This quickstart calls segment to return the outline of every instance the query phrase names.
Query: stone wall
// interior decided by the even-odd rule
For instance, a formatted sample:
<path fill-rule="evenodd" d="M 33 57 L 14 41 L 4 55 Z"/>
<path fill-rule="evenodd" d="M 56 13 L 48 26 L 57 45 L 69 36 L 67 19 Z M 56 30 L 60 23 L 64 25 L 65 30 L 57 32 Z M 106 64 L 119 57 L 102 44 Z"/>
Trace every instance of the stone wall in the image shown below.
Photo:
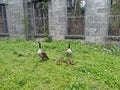
<path fill-rule="evenodd" d="M 106 41 L 106 37 L 108 33 L 109 18 L 110 10 L 110 0 L 86 0 L 86 9 L 85 13 L 86 11 L 85 16 L 85 33 L 86 41 L 88 42 L 103 43 Z"/>
<path fill-rule="evenodd" d="M 24 28 L 25 30 L 24 25 L 24 13 L 23 4 L 23 0 L 8 0 L 6 7 L 7 20 L 8 26 L 8 30 L 10 38 L 25 38 L 25 35 Z"/>
<path fill-rule="evenodd" d="M 100 43 L 104 43 L 108 34 L 109 19 L 110 9 L 110 0 L 86 0 L 85 17 L 85 41 L 90 42 Z M 64 40 L 64 36 L 67 35 L 67 0 L 48 0 L 50 1 L 49 4 L 48 12 L 49 18 L 49 33 L 53 38 L 53 40 Z M 25 32 L 25 27 L 24 14 L 24 10 L 23 1 L 25 0 L 8 0 L 6 8 L 7 15 L 8 29 L 10 38 L 24 38 L 26 37 Z"/>
<path fill-rule="evenodd" d="M 67 3 L 67 0 L 51 0 L 49 3 L 49 13 L 48 11 L 49 17 L 49 32 L 50 34 L 53 38 L 53 40 L 63 40 L 65 35 L 67 32 L 67 5 L 66 7 Z"/>

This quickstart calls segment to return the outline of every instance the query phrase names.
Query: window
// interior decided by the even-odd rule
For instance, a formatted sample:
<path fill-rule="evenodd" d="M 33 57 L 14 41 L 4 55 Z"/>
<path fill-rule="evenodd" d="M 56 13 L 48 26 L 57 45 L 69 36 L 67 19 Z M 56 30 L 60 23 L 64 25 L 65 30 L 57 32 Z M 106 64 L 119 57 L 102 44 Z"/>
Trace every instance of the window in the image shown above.
<path fill-rule="evenodd" d="M 84 20 L 85 6 L 86 3 L 85 0 L 67 0 L 67 8 L 68 6 L 67 10 L 68 22 L 67 30 L 68 28 L 68 35 L 83 35 L 84 33 Z"/>
<path fill-rule="evenodd" d="M 111 36 L 120 36 L 120 0 L 111 0 L 111 8 L 110 19 L 109 32 L 108 34 Z"/>
<path fill-rule="evenodd" d="M 34 5 L 34 13 L 35 17 L 34 15 L 35 21 L 34 19 L 35 23 L 36 34 L 48 34 L 49 33 L 48 30 L 48 2 L 42 1 L 40 2 L 35 2 Z"/>
<path fill-rule="evenodd" d="M 5 4 L 0 4 L 0 33 L 8 33 L 7 27 L 7 23 L 6 12 Z"/>
<path fill-rule="evenodd" d="M 26 18 L 25 22 L 26 26 L 26 36 L 28 39 L 32 39 L 34 37 L 39 37 L 44 36 L 49 33 L 48 30 L 48 2 L 45 1 L 47 0 L 31 0 L 27 2 L 25 0 L 24 2 L 25 18 L 26 16 L 25 20 Z"/>

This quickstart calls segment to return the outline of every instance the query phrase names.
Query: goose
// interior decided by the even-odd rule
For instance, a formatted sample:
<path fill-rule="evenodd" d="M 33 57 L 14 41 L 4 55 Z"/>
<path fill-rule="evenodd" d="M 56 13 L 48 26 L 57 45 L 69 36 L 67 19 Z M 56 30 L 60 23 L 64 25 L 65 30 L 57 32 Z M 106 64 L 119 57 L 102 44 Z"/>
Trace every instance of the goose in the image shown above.
<path fill-rule="evenodd" d="M 38 56 L 40 56 L 42 60 L 49 60 L 49 58 L 45 52 L 41 49 L 41 44 L 42 43 L 38 42 L 39 46 L 38 53 L 37 51 Z"/>
<path fill-rule="evenodd" d="M 72 49 L 70 47 L 70 42 L 68 42 L 68 47 L 66 51 L 66 53 L 67 57 L 71 57 L 72 55 Z"/>
<path fill-rule="evenodd" d="M 73 52 L 70 46 L 70 40 L 68 43 L 68 47 L 66 51 L 67 61 L 68 59 L 67 64 L 69 64 L 73 65 L 75 63 L 71 60 L 72 58 L 72 52 Z"/>

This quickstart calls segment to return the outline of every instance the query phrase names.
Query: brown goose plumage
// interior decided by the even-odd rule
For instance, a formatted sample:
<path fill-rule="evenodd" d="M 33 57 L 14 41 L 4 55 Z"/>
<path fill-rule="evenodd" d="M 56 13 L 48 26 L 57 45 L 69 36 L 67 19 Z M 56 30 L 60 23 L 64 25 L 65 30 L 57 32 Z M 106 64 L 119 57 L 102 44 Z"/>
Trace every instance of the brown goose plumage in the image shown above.
<path fill-rule="evenodd" d="M 49 58 L 46 53 L 42 51 L 41 47 L 41 43 L 39 42 L 38 42 L 39 44 L 39 48 L 37 54 L 38 52 L 38 56 L 40 56 L 42 60 L 49 60 Z"/>

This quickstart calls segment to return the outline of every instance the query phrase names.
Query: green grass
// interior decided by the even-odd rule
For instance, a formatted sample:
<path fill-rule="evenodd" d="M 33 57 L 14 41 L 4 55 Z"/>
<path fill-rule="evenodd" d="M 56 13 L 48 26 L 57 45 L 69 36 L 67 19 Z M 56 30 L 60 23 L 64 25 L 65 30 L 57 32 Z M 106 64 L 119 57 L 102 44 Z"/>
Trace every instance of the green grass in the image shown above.
<path fill-rule="evenodd" d="M 37 54 L 38 46 L 37 42 L 32 41 L 18 40 L 1 40 L 0 43 L 0 90 L 120 90 L 120 47 L 118 46 L 110 46 L 105 45 L 105 46 L 93 44 L 83 44 L 79 42 L 71 42 L 71 46 L 73 50 L 73 59 L 75 63 L 75 65 L 66 65 L 66 62 L 61 65 L 56 65 L 56 60 L 61 57 L 64 57 L 64 61 L 66 61 L 65 52 L 65 51 L 67 47 L 67 42 L 65 41 L 55 41 L 50 43 L 44 42 L 42 43 L 42 47 L 44 51 L 49 55 L 50 60 L 42 62 L 41 61 Z"/>

